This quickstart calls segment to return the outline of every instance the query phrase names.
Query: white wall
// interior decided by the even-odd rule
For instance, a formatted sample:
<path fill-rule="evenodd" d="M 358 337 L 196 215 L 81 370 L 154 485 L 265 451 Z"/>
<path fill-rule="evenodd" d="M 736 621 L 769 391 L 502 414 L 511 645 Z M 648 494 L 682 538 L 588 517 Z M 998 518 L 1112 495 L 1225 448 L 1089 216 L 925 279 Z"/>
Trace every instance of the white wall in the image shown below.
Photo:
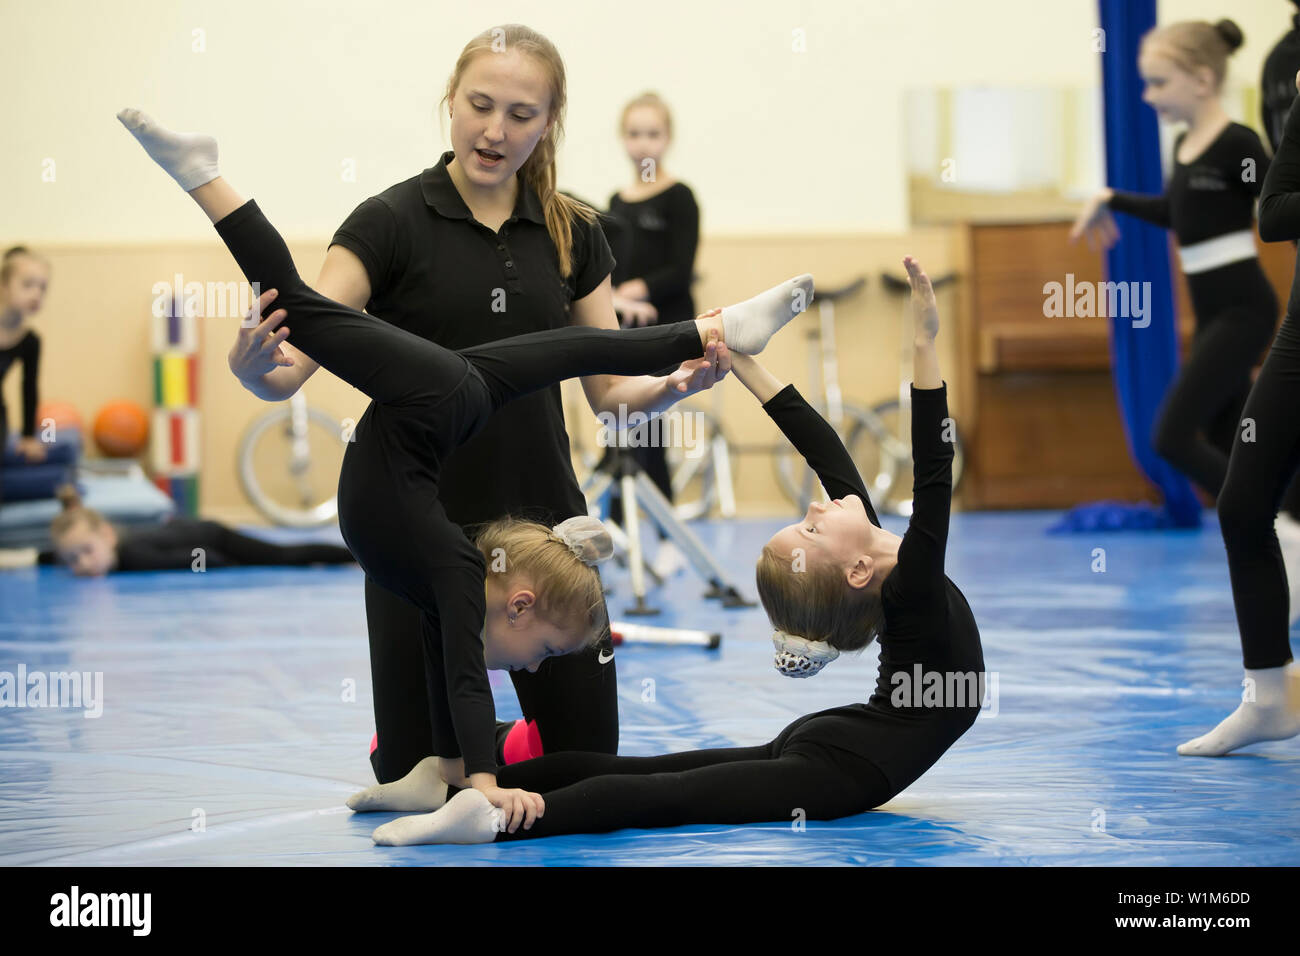
<path fill-rule="evenodd" d="M 669 164 L 701 195 L 705 231 L 722 234 L 903 230 L 907 226 L 903 91 L 928 86 L 1086 87 L 1099 81 L 1098 57 L 1089 50 L 1097 11 L 1093 0 L 749 0 L 660 0 L 643 8 L 597 0 L 450 3 L 421 0 L 225 0 L 221 4 L 185 0 L 0 0 L 1 188 L 5 214 L 0 239 L 32 243 L 203 237 L 211 230 L 113 118 L 117 108 L 136 103 L 177 128 L 209 131 L 220 139 L 223 173 L 245 193 L 255 196 L 288 238 L 328 236 L 355 203 L 435 162 L 445 142 L 433 112 L 458 52 L 471 35 L 497 22 L 522 21 L 550 36 L 566 60 L 570 89 L 567 137 L 559 165 L 562 186 L 601 204 L 627 175 L 613 127 L 624 100 L 652 86 L 674 106 L 678 140 Z M 1287 26 L 1292 6 L 1283 0 L 1166 0 L 1161 20 L 1234 15 L 1248 40 L 1233 62 L 1233 82 L 1255 86 L 1264 54 Z M 343 182 L 340 172 L 345 159 L 356 160 L 356 182 Z M 791 52 L 794 30 L 804 30 L 807 52 Z M 54 160 L 55 182 L 41 181 L 44 161 Z M 192 51 L 195 30 L 204 31 L 206 51 Z"/>

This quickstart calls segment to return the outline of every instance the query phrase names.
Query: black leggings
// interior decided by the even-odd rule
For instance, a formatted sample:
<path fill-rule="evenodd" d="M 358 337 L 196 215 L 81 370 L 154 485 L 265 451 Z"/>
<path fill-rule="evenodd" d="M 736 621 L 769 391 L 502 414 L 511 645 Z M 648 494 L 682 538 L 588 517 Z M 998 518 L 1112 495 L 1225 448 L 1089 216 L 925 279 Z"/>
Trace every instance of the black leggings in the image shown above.
<path fill-rule="evenodd" d="M 770 743 L 754 747 L 698 750 L 651 757 L 632 757 L 582 753 L 549 754 L 500 769 L 497 786 L 539 792 L 545 801 L 545 813 L 530 829 L 497 835 L 498 842 L 579 833 L 599 833 L 628 828 L 657 828 L 696 824 L 735 824 L 835 819 L 871 810 L 893 798 L 896 792 L 880 770 L 870 762 L 817 741 L 817 717 L 798 721 Z"/>
<path fill-rule="evenodd" d="M 350 563 L 355 560 L 346 548 L 334 544 L 312 543 L 290 545 L 278 544 L 240 533 L 216 521 L 200 520 L 194 523 L 195 534 L 185 537 L 186 547 L 201 547 L 206 550 L 208 565 L 289 566 Z M 188 559 L 183 567 L 190 567 Z"/>
<path fill-rule="evenodd" d="M 1272 338 L 1278 315 L 1277 297 L 1257 261 L 1252 258 L 1201 273 L 1187 275 L 1197 324 L 1191 350 L 1165 396 L 1153 428 L 1152 439 L 1154 450 L 1212 495 L 1219 495 L 1228 469 L 1228 451 L 1214 440 L 1225 418 L 1235 414 L 1237 405 L 1250 387 L 1250 371 Z"/>
<path fill-rule="evenodd" d="M 430 706 L 421 640 L 421 612 L 418 607 L 367 577 L 365 595 L 375 719 L 378 745 L 369 757 L 378 782 L 385 783 L 402 778 L 421 760 L 435 752 L 430 721 Z M 569 750 L 616 754 L 619 731 L 616 660 L 611 659 L 612 646 L 590 648 L 545 660 L 534 674 L 525 670 L 510 672 L 525 721 L 535 721 L 546 753 Z M 502 744 L 513 722 L 498 724 L 497 760 L 505 765 Z"/>
<path fill-rule="evenodd" d="M 1218 511 L 1228 562 L 1245 668 L 1260 669 L 1283 666 L 1292 659 L 1289 636 L 1289 591 L 1283 560 L 1274 525 L 1280 503 L 1300 463 L 1300 414 L 1296 413 L 1300 395 L 1300 316 L 1289 311 L 1248 397 L 1242 415 L 1242 430 L 1233 448 L 1223 489 L 1218 502 Z"/>

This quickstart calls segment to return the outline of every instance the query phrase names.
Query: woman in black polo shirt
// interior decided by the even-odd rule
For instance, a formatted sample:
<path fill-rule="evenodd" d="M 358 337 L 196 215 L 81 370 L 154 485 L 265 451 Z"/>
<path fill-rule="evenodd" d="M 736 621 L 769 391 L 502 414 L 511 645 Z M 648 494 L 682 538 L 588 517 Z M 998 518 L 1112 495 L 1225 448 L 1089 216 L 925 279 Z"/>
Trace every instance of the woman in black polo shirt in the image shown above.
<path fill-rule="evenodd" d="M 616 329 L 609 276 L 615 263 L 602 233 L 579 218 L 578 204 L 556 191 L 555 153 L 562 134 L 567 85 L 562 60 L 548 39 L 519 24 L 487 30 L 465 45 L 446 87 L 453 146 L 435 166 L 360 203 L 335 234 L 315 289 L 324 295 L 451 349 L 461 349 L 515 335 L 574 324 Z M 447 515 L 467 531 L 509 513 L 551 524 L 587 510 L 572 469 L 558 385 L 512 402 L 444 464 L 440 496 Z M 526 720 L 497 734 L 501 763 L 536 755 L 537 735 L 546 752 L 569 750 L 617 753 L 618 711 L 612 645 L 587 652 L 549 659 L 511 675 Z M 377 738 L 371 757 L 379 782 L 399 779 L 433 751 L 418 608 L 367 578 L 366 601 Z M 687 362 L 667 378 L 597 375 L 581 380 L 593 412 L 656 411 L 719 380 L 728 369 L 703 359 Z M 292 395 L 319 366 L 284 342 L 284 332 L 262 337 L 244 328 L 230 353 L 230 366 L 249 391 L 270 402 Z M 367 454 L 366 443 L 386 440 L 374 433 L 349 443 L 348 455 Z"/>

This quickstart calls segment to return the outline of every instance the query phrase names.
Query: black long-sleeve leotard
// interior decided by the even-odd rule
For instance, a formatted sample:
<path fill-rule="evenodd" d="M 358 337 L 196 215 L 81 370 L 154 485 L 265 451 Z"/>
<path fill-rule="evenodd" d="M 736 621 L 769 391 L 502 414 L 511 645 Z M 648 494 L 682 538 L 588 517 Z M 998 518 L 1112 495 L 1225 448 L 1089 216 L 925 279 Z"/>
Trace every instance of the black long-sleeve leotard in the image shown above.
<path fill-rule="evenodd" d="M 868 702 L 835 710 L 850 719 L 832 744 L 872 761 L 899 791 L 923 774 L 973 722 L 980 708 L 984 665 L 978 629 L 965 595 L 945 576 L 944 563 L 951 505 L 953 451 L 945 385 L 935 389 L 911 388 L 914 471 L 913 512 L 899 547 L 897 563 L 881 586 L 884 617 L 876 687 Z M 837 433 L 790 384 L 762 406 L 813 469 L 832 498 L 859 495 L 873 524 L 880 525 L 861 478 Z M 939 674 L 945 689 L 944 706 L 927 706 L 921 692 L 934 681 Z M 969 691 L 964 699 L 946 699 L 948 687 Z"/>
<path fill-rule="evenodd" d="M 943 572 L 950 509 L 952 446 L 947 440 L 946 388 L 913 390 L 914 512 L 899 549 L 898 562 L 881 587 L 886 612 L 876 689 L 868 702 L 805 715 L 788 726 L 771 742 L 759 746 L 688 751 L 651 757 L 622 757 L 574 752 L 549 755 L 504 767 L 498 774 L 498 784 L 542 793 L 547 811 L 531 828 L 495 836 L 501 842 L 575 833 L 596 833 L 632 827 L 665 827 L 693 824 L 789 821 L 794 814 L 821 821 L 861 813 L 887 802 L 925 772 L 972 724 L 979 712 L 983 657 L 977 628 L 965 598 Z M 835 431 L 788 385 L 763 407 L 814 469 L 832 498 L 858 494 L 872 523 L 880 524 L 857 470 Z M 896 676 L 925 683 L 926 675 L 938 675 L 945 693 L 914 701 Z M 951 691 L 970 695 L 957 700 Z"/>
<path fill-rule="evenodd" d="M 1175 143 L 1173 172 L 1162 195 L 1152 195 L 1115 190 L 1108 204 L 1109 208 L 1173 231 L 1181 246 L 1188 246 L 1229 233 L 1253 229 L 1254 201 L 1259 195 L 1270 163 L 1258 135 L 1251 128 L 1231 122 L 1212 143 L 1190 163 L 1183 163 L 1176 157 L 1186 134 L 1180 134 Z"/>

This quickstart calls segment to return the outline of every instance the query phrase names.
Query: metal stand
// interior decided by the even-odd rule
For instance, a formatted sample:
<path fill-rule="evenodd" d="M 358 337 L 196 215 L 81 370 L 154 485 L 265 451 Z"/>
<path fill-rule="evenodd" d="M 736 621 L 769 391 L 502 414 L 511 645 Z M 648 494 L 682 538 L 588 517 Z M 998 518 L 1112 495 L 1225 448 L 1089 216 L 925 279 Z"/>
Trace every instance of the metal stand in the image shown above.
<path fill-rule="evenodd" d="M 618 553 L 625 554 L 636 604 L 625 611 L 626 615 L 641 616 L 657 614 L 660 609 L 649 606 L 645 599 L 647 570 L 659 585 L 663 581 L 645 563 L 641 540 L 640 513 L 642 509 L 650 519 L 682 552 L 693 569 L 709 586 L 705 598 L 720 598 L 725 608 L 754 607 L 755 603 L 744 599 L 736 586 L 692 530 L 677 518 L 670 503 L 633 457 L 622 447 L 612 447 L 608 458 L 594 470 L 582 489 L 589 502 L 598 502 L 606 496 L 615 482 L 619 483 L 622 501 L 624 528 L 605 518 Z"/>

